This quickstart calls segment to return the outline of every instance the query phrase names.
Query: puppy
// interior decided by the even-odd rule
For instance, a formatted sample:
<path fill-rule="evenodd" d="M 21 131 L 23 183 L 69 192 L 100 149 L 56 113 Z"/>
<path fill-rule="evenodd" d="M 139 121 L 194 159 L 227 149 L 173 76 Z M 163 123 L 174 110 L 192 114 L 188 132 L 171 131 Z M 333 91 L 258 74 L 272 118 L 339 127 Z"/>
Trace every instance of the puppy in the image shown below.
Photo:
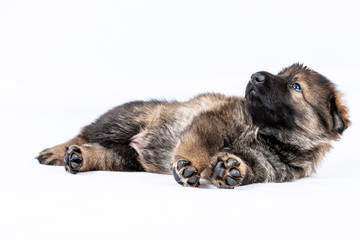
<path fill-rule="evenodd" d="M 342 102 L 340 93 L 326 77 L 300 64 L 294 64 L 275 75 L 262 71 L 253 74 L 246 88 L 245 97 L 229 96 L 218 94 L 202 94 L 186 102 L 148 101 L 137 101 L 124 104 L 113 109 L 101 116 L 93 123 L 83 128 L 79 135 L 67 142 L 44 150 L 36 157 L 41 164 L 65 166 L 66 171 L 73 173 L 98 170 L 119 171 L 144 171 L 165 174 L 172 174 L 178 183 L 185 186 L 199 186 L 199 178 L 206 178 L 218 187 L 231 189 L 241 185 L 265 182 L 285 182 L 308 176 L 312 173 L 325 154 L 331 147 L 331 141 L 339 139 L 341 135 L 350 124 L 347 108 Z"/>

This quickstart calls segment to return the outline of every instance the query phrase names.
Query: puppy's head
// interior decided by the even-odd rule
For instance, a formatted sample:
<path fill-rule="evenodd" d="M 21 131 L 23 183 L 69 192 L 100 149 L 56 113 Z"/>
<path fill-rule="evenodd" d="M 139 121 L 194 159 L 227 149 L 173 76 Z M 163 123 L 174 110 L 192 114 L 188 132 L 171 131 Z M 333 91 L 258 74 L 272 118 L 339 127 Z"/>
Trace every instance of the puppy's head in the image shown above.
<path fill-rule="evenodd" d="M 350 124 L 347 108 L 342 102 L 340 93 L 332 82 L 320 74 L 300 64 L 295 64 L 282 70 L 276 75 L 262 71 L 253 74 L 246 88 L 247 108 L 253 119 L 254 124 L 258 126 L 261 133 L 269 135 L 274 135 L 278 138 L 286 138 L 287 142 L 302 144 L 309 141 L 325 140 L 331 140 L 338 139 L 343 132 Z"/>

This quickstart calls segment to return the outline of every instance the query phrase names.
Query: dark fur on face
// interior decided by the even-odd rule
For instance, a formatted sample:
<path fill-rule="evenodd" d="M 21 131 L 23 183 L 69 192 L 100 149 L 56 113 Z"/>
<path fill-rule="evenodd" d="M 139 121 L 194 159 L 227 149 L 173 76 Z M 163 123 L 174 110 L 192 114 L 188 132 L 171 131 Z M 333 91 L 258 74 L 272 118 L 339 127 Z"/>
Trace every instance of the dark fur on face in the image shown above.
<path fill-rule="evenodd" d="M 307 141 L 315 141 L 320 137 L 322 138 L 337 139 L 350 124 L 348 117 L 346 108 L 341 101 L 341 96 L 332 83 L 324 76 L 300 64 L 295 64 L 282 70 L 276 76 L 267 72 L 259 72 L 254 74 L 248 84 L 246 90 L 247 108 L 252 117 L 255 124 L 260 127 L 260 132 L 280 138 L 285 135 L 292 138 L 295 142 L 299 140 L 303 142 L 305 137 Z M 294 87 L 295 83 L 298 88 Z"/>
<path fill-rule="evenodd" d="M 245 98 L 224 96 L 219 94 L 202 94 L 186 102 L 142 101 L 127 103 L 110 110 L 93 123 L 85 127 L 78 136 L 65 143 L 42 151 L 37 157 L 40 163 L 51 165 L 64 165 L 66 170 L 71 173 L 99 170 L 126 171 L 145 171 L 157 173 L 173 174 L 176 181 L 183 186 L 198 186 L 200 178 L 206 178 L 218 187 L 227 188 L 258 182 L 280 182 L 291 181 L 311 174 L 331 146 L 331 140 L 337 140 L 350 123 L 346 106 L 342 103 L 341 95 L 330 81 L 320 74 L 300 64 L 294 64 L 275 75 L 263 71 L 253 74 L 246 88 Z"/>

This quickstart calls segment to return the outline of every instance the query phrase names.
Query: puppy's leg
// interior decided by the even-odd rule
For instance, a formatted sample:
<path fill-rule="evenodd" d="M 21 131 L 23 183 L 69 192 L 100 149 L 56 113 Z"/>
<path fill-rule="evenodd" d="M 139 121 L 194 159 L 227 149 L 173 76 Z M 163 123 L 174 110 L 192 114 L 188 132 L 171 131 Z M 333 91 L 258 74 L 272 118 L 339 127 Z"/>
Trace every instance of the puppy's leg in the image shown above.
<path fill-rule="evenodd" d="M 172 160 L 173 162 L 173 174 L 176 181 L 180 184 L 186 186 L 198 186 L 200 177 L 206 178 L 218 187 L 229 188 L 233 188 L 244 183 L 245 175 L 250 176 L 247 165 L 239 156 L 231 153 L 231 144 L 238 136 L 238 132 L 242 130 L 238 128 L 238 119 L 234 118 L 232 114 L 234 110 L 225 108 L 220 108 L 214 111 L 204 113 L 195 118 L 188 128 L 183 134 L 173 152 Z"/>
<path fill-rule="evenodd" d="M 175 151 L 176 152 L 175 159 L 173 166 L 173 174 L 176 181 L 180 184 L 186 186 L 192 186 L 197 187 L 199 184 L 200 176 L 212 182 L 216 187 L 223 188 L 232 189 L 242 184 L 244 179 L 248 172 L 248 168 L 245 162 L 239 157 L 233 154 L 226 152 L 219 152 L 210 158 L 209 150 L 191 141 L 184 143 L 184 139 L 182 144 L 177 147 Z"/>
<path fill-rule="evenodd" d="M 180 184 L 186 186 L 198 186 L 201 173 L 208 167 L 215 166 L 217 158 L 213 158 L 224 146 L 227 138 L 228 138 L 226 129 L 228 128 L 227 122 L 223 120 L 221 112 L 210 112 L 208 113 L 204 113 L 196 118 L 184 133 L 173 152 L 173 174 L 176 181 Z"/>
<path fill-rule="evenodd" d="M 109 149 L 119 155 L 116 161 L 114 156 L 114 165 L 111 167 L 101 168 L 95 167 L 95 169 L 82 167 L 79 171 L 100 170 L 137 171 L 143 171 L 142 165 L 138 162 L 138 155 L 134 149 L 129 146 L 132 137 L 139 133 L 141 129 L 151 122 L 158 111 L 155 109 L 161 108 L 161 102 L 152 101 L 154 102 L 132 102 L 124 104 L 113 109 L 104 114 L 93 123 L 83 128 L 80 134 L 73 139 L 63 144 L 58 145 L 54 147 L 43 150 L 36 158 L 41 164 L 52 165 L 64 165 L 64 156 L 66 149 L 73 145 L 80 149 L 85 144 L 99 144 L 90 151 L 94 151 L 90 156 L 101 155 L 100 152 L 104 152 L 106 159 L 109 159 Z M 68 168 L 73 171 L 78 170 L 74 169 Z"/>
<path fill-rule="evenodd" d="M 112 150 L 104 147 L 99 144 L 95 143 L 90 143 L 92 144 L 74 145 L 70 146 L 65 152 L 64 161 L 66 171 L 73 173 L 91 171 L 97 170 L 112 171 L 131 171 L 129 164 L 119 154 Z"/>
<path fill-rule="evenodd" d="M 172 171 L 175 179 L 179 184 L 186 186 L 191 186 L 195 187 L 199 186 L 200 175 L 203 170 L 208 166 L 210 158 L 209 152 L 207 148 L 199 141 L 199 137 L 194 133 L 189 132 L 184 135 L 175 149 L 173 153 L 173 167 Z"/>
<path fill-rule="evenodd" d="M 65 143 L 49 148 L 45 149 L 38 154 L 39 155 L 35 157 L 41 164 L 50 165 L 63 166 L 64 164 L 64 160 L 63 160 L 66 149 L 68 147 L 72 145 L 81 145 L 87 142 L 82 138 L 83 137 L 78 136 Z"/>

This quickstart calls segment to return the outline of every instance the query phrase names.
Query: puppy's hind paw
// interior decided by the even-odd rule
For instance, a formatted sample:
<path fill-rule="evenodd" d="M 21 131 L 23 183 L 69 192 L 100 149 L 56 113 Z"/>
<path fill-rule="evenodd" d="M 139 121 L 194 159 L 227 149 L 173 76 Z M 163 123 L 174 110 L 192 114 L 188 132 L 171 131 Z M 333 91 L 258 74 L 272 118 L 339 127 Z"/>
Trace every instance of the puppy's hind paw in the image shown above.
<path fill-rule="evenodd" d="M 80 148 L 76 146 L 72 145 L 74 146 L 70 146 L 65 153 L 64 158 L 64 163 L 66 171 L 71 173 L 74 174 L 80 171 L 80 170 L 83 165 L 83 161 L 82 152 Z"/>

